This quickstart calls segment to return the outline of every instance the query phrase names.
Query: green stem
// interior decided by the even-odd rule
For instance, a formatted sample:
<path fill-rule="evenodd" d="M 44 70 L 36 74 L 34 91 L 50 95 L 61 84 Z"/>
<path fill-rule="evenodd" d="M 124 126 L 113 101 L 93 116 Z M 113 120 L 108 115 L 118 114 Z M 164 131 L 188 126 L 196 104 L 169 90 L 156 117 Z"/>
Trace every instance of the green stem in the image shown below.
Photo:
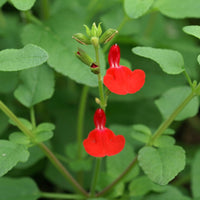
<path fill-rule="evenodd" d="M 93 197 L 95 196 L 95 192 L 96 186 L 98 179 L 100 168 L 101 162 L 101 158 L 96 158 L 96 164 L 93 177 L 91 185 L 90 196 Z"/>
<path fill-rule="evenodd" d="M 81 159 L 82 157 L 82 153 L 81 149 L 82 149 L 83 131 L 84 117 L 86 105 L 87 97 L 89 88 L 87 87 L 89 86 L 83 86 L 83 88 L 80 101 L 79 108 L 78 116 L 77 129 L 77 136 L 78 152 L 78 159 Z"/>
<path fill-rule="evenodd" d="M 100 103 L 101 108 L 105 111 L 105 106 L 106 108 L 104 94 L 103 84 L 102 80 L 101 71 L 99 71 L 98 78 L 98 83 L 99 93 L 101 104 Z M 99 52 L 99 45 L 97 46 L 94 45 L 96 58 L 96 62 L 97 66 L 99 66 L 100 69 L 100 65 Z"/>
<path fill-rule="evenodd" d="M 73 185 L 75 189 L 85 196 L 86 196 L 87 198 L 88 194 L 80 185 L 71 175 L 67 170 L 62 164 L 48 148 L 47 146 L 42 143 L 39 143 L 38 146 L 42 149 L 45 154 L 49 159 L 52 163 L 57 169 L 64 177 L 66 179 Z"/>
<path fill-rule="evenodd" d="M 48 148 L 47 146 L 42 143 L 37 143 L 37 145 L 41 148 L 52 163 L 58 170 L 74 187 L 78 191 L 82 194 L 87 197 L 88 195 L 88 194 L 79 184 L 71 175 L 67 170 L 62 164 Z M 34 137 L 31 131 L 25 127 L 13 112 L 1 101 L 0 102 L 0 108 L 11 120 L 15 122 L 15 123 L 20 130 L 31 139 L 33 139 L 32 140 L 34 144 Z"/>
<path fill-rule="evenodd" d="M 164 121 L 157 130 L 154 134 L 153 137 L 152 137 L 149 145 L 153 145 L 155 140 L 162 135 L 162 134 L 168 127 L 173 121 L 176 117 L 183 109 L 192 99 L 196 95 L 194 91 L 192 91 L 187 97 L 174 111 L 169 117 L 169 118 Z"/>
<path fill-rule="evenodd" d="M 53 193 L 41 192 L 40 195 L 41 198 L 60 199 L 71 199 L 69 200 L 74 199 L 85 199 L 84 197 L 80 195 L 70 194 L 65 194 Z"/>
<path fill-rule="evenodd" d="M 109 185 L 106 187 L 100 192 L 95 196 L 99 197 L 102 196 L 108 192 L 123 179 L 133 168 L 136 164 L 137 162 L 137 157 L 134 159 L 133 160 L 120 176 L 116 179 Z"/>
<path fill-rule="evenodd" d="M 45 20 L 48 19 L 50 14 L 49 13 L 49 0 L 41 0 L 41 18 Z"/>
<path fill-rule="evenodd" d="M 32 129 L 33 131 L 36 127 L 36 125 L 35 114 L 34 107 L 32 106 L 30 109 L 30 117 L 32 125 Z"/>
<path fill-rule="evenodd" d="M 183 73 L 185 76 L 191 88 L 193 88 L 193 84 L 191 79 L 187 72 L 184 70 Z"/>
<path fill-rule="evenodd" d="M 0 102 L 0 109 L 12 120 L 23 133 L 31 139 L 34 140 L 34 137 L 31 131 L 26 128 L 17 117 L 18 116 L 15 116 L 13 112 L 1 101 Z"/>

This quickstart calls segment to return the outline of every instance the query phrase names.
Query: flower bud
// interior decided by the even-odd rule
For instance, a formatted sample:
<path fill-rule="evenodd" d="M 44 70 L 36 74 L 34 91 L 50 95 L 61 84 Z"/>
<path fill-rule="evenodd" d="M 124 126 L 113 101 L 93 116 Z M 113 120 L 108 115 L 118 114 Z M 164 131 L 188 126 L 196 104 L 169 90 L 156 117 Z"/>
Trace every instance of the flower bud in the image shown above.
<path fill-rule="evenodd" d="M 85 64 L 89 66 L 91 66 L 93 62 L 92 58 L 83 50 L 80 48 L 78 48 L 78 52 L 76 54 L 77 57 Z"/>
<path fill-rule="evenodd" d="M 100 70 L 99 66 L 94 63 L 92 63 L 91 67 L 90 65 L 91 72 L 93 72 L 95 74 L 99 74 Z"/>
<path fill-rule="evenodd" d="M 111 40 L 118 32 L 116 29 L 112 29 L 110 28 L 106 30 L 100 38 L 100 43 L 104 43 L 104 44 Z"/>
<path fill-rule="evenodd" d="M 91 39 L 91 43 L 96 47 L 100 46 L 99 45 L 99 38 L 97 37 L 92 37 Z"/>
<path fill-rule="evenodd" d="M 86 30 L 86 34 L 90 37 L 91 37 L 91 32 L 88 26 L 86 25 L 84 25 L 84 26 Z"/>
<path fill-rule="evenodd" d="M 77 33 L 73 35 L 72 38 L 76 40 L 78 42 L 84 45 L 86 45 L 91 44 L 90 39 L 88 37 L 81 33 Z"/>
<path fill-rule="evenodd" d="M 97 33 L 97 37 L 100 37 L 102 33 L 101 22 L 98 24 Z"/>
<path fill-rule="evenodd" d="M 97 31 L 98 29 L 95 22 L 92 24 L 91 33 L 92 38 L 93 37 L 97 36 Z"/>

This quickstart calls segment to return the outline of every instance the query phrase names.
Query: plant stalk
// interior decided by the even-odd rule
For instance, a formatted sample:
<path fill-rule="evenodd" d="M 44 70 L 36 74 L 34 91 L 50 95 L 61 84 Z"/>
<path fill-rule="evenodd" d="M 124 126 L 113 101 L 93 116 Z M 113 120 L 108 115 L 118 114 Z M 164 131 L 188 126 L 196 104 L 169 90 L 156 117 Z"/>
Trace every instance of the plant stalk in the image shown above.
<path fill-rule="evenodd" d="M 101 158 L 96 158 L 96 164 L 94 172 L 93 179 L 91 185 L 90 196 L 93 197 L 95 196 L 95 191 L 97 183 L 100 170 L 101 160 Z"/>
<path fill-rule="evenodd" d="M 133 160 L 125 170 L 120 174 L 118 178 L 114 180 L 111 184 L 106 187 L 100 192 L 95 196 L 98 197 L 99 197 L 104 195 L 112 189 L 113 189 L 113 187 L 119 183 L 133 168 L 136 164 L 138 160 L 137 161 L 137 157 L 133 159 Z"/>
<path fill-rule="evenodd" d="M 41 198 L 60 199 L 68 199 L 72 200 L 73 199 L 77 199 L 81 200 L 85 199 L 83 196 L 79 195 L 71 194 L 67 194 L 53 193 L 41 192 L 40 195 Z"/>
<path fill-rule="evenodd" d="M 49 159 L 52 163 L 69 182 L 73 185 L 75 189 L 85 196 L 88 197 L 88 194 L 80 185 L 71 175 L 58 159 L 56 157 L 45 144 L 41 143 L 36 143 L 44 152 L 45 154 Z M 27 136 L 31 139 L 34 144 L 34 137 L 31 131 L 25 127 L 13 112 L 1 101 L 0 102 L 0 109 L 13 121 L 14 121 L 18 128 Z"/>

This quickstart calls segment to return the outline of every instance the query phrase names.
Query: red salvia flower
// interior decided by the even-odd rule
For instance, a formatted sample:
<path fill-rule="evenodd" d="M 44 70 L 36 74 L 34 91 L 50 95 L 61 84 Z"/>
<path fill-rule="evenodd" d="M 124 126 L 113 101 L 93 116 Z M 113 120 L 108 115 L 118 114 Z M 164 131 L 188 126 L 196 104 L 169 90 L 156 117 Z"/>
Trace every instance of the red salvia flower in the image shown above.
<path fill-rule="evenodd" d="M 109 129 L 105 127 L 106 119 L 105 112 L 101 109 L 97 109 L 94 115 L 94 123 L 96 128 L 89 133 L 88 138 L 83 141 L 83 144 L 86 151 L 89 155 L 96 157 L 112 156 L 116 154 L 117 154 L 123 150 L 125 144 L 125 140 L 124 136 L 120 135 L 116 135 Z"/>
<path fill-rule="evenodd" d="M 120 58 L 120 50 L 119 46 L 116 44 L 111 47 L 109 52 L 108 59 L 110 67 L 106 72 L 106 74 L 104 77 L 103 81 L 106 87 L 112 92 L 121 95 L 125 95 L 129 93 L 131 94 L 136 92 L 140 90 L 143 86 L 145 82 L 145 74 L 143 70 L 137 69 L 133 71 L 131 71 L 128 67 L 120 65 L 119 66 Z"/>

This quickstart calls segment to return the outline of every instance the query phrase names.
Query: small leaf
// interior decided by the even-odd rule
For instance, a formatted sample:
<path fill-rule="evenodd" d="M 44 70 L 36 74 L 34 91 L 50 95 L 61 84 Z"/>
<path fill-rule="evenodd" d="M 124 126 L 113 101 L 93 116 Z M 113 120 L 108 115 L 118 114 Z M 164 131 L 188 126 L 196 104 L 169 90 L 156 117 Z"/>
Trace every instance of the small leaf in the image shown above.
<path fill-rule="evenodd" d="M 43 151 L 39 148 L 37 147 L 39 146 L 31 146 L 30 148 L 29 146 L 29 150 L 28 148 L 30 154 L 29 158 L 25 163 L 21 163 L 21 162 L 16 165 L 15 168 L 20 169 L 24 169 L 28 168 L 32 166 L 42 159 L 43 157 L 44 159 L 45 155 Z"/>
<path fill-rule="evenodd" d="M 131 126 L 133 127 L 133 131 L 131 133 L 132 138 L 136 139 L 137 140 L 146 144 L 149 142 L 151 135 L 151 131 L 147 126 L 140 124 L 135 125 Z"/>
<path fill-rule="evenodd" d="M 48 57 L 48 55 L 45 50 L 37 46 L 32 44 L 29 44 L 24 47 L 25 48 L 19 49 L 7 49 L 0 51 L 0 61 L 1 65 L 0 66 L 0 71 L 16 71 L 30 68 L 38 66 L 47 61 Z"/>
<path fill-rule="evenodd" d="M 1 7 L 5 4 L 7 0 L 0 0 L 0 7 Z"/>
<path fill-rule="evenodd" d="M 194 159 L 192 163 L 191 176 L 191 181 L 192 185 L 191 183 L 192 186 L 191 186 L 193 197 L 200 197 L 200 192 L 199 188 L 200 184 L 200 166 L 199 168 L 200 164 L 200 151 L 199 149 L 195 155 Z"/>
<path fill-rule="evenodd" d="M 26 145 L 30 144 L 30 141 L 28 137 L 21 132 L 15 132 L 9 135 L 9 139 L 12 143 L 13 142 L 17 144 L 21 144 Z"/>
<path fill-rule="evenodd" d="M 124 5 L 125 11 L 130 18 L 136 19 L 140 17 L 146 13 L 149 9 L 153 3 L 155 1 L 153 0 L 142 0 L 144 1 L 138 0 L 125 0 L 124 3 Z"/>
<path fill-rule="evenodd" d="M 35 135 L 35 141 L 39 143 L 42 142 L 46 141 L 53 137 L 53 132 L 51 131 L 43 131 L 45 132 L 40 132 Z"/>
<path fill-rule="evenodd" d="M 129 191 L 131 196 L 141 196 L 145 195 L 151 191 L 159 192 L 163 192 L 165 189 L 165 187 L 163 186 L 158 185 L 152 182 L 148 177 L 144 176 L 139 176 L 141 177 L 136 178 L 130 183 L 129 187 Z"/>
<path fill-rule="evenodd" d="M 183 86 L 179 87 L 173 88 L 165 92 L 159 99 L 155 100 L 155 103 L 158 108 L 160 111 L 164 119 L 168 118 L 174 111 L 184 100 L 191 92 L 191 88 L 187 86 Z M 199 105 L 199 101 L 198 97 L 194 97 L 176 117 L 175 120 L 183 120 L 185 119 L 196 115 L 198 111 Z"/>
<path fill-rule="evenodd" d="M 163 192 L 158 194 L 153 193 L 149 195 L 148 195 L 142 200 L 190 200 L 192 199 L 182 194 L 176 187 L 170 186 L 166 186 L 166 191 Z"/>
<path fill-rule="evenodd" d="M 29 107 L 30 107 L 40 102 L 50 98 L 53 94 L 54 90 L 54 73 L 51 69 L 46 66 L 40 66 L 38 67 L 22 71 L 20 74 L 21 83 L 17 88 L 14 93 L 14 94 L 18 101 L 20 101 L 24 106 Z"/>
<path fill-rule="evenodd" d="M 200 65 L 200 56 L 199 54 L 197 60 Z"/>
<path fill-rule="evenodd" d="M 159 65 L 164 72 L 168 74 L 179 74 L 184 71 L 184 61 L 182 55 L 177 51 L 165 49 L 161 49 L 148 47 L 136 47 L 132 49 L 133 53 L 140 56 L 151 59 L 159 64 Z"/>
<path fill-rule="evenodd" d="M 8 172 L 10 170 L 19 162 L 23 162 L 27 161 L 28 157 L 29 157 L 29 153 L 24 147 L 24 146 L 16 144 L 12 142 L 5 140 L 0 140 L 0 176 L 2 176 Z"/>
<path fill-rule="evenodd" d="M 35 182 L 30 178 L 12 178 L 2 177 L 0 180 L 0 199 L 3 200 L 35 200 L 39 199 L 40 195 L 40 192 Z"/>
<path fill-rule="evenodd" d="M 199 18 L 200 16 L 200 11 L 199 13 L 200 7 L 200 1 L 196 0 L 161 0 L 157 0 L 155 3 L 154 8 L 157 9 L 163 14 L 169 17 L 176 18 L 184 18 L 188 17 L 193 18 Z"/>
<path fill-rule="evenodd" d="M 175 143 L 175 139 L 172 137 L 164 135 L 161 136 L 155 140 L 153 145 L 157 147 L 164 147 L 173 146 Z"/>
<path fill-rule="evenodd" d="M 39 124 L 36 128 L 36 132 L 47 131 L 53 131 L 55 129 L 55 125 L 51 123 L 43 123 Z"/>
<path fill-rule="evenodd" d="M 34 4 L 36 0 L 19 0 L 21 1 L 17 0 L 11 0 L 11 1 L 15 7 L 16 8 L 19 10 L 22 10 L 23 11 L 31 9 L 31 8 Z"/>
<path fill-rule="evenodd" d="M 32 126 L 31 122 L 26 119 L 18 117 L 18 118 L 23 125 L 26 126 L 27 129 L 32 130 Z M 12 126 L 17 126 L 14 121 L 10 120 L 9 119 L 10 124 L 14 125 Z"/>
<path fill-rule="evenodd" d="M 158 148 L 158 149 L 151 147 L 147 146 L 142 148 L 139 152 L 138 161 L 139 159 L 139 165 L 141 166 L 145 173 L 152 181 L 161 185 L 165 185 L 175 177 L 178 173 L 184 169 L 185 163 L 185 153 L 183 149 L 181 147 L 177 146 L 173 146 Z"/>
<path fill-rule="evenodd" d="M 169 128 L 167 129 L 162 133 L 165 135 L 173 135 L 177 132 L 173 129 Z"/>
<path fill-rule="evenodd" d="M 196 37 L 199 39 L 200 39 L 200 26 L 196 25 L 190 25 L 192 26 L 187 26 L 183 27 L 183 31 L 188 34 Z"/>

